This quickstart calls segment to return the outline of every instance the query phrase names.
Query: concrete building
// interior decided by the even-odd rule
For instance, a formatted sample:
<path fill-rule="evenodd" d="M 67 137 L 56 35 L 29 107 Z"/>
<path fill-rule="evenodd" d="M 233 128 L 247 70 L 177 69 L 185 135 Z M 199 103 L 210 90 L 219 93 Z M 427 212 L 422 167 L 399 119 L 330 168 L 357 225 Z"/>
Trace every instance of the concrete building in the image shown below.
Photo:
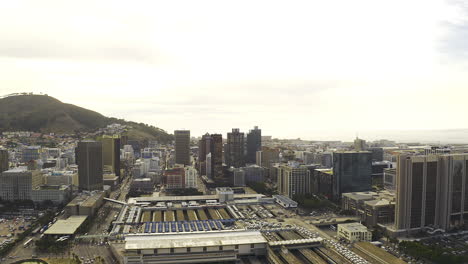
<path fill-rule="evenodd" d="M 39 146 L 28 146 L 22 149 L 22 162 L 28 162 L 34 160 L 39 160 L 41 157 L 41 147 Z"/>
<path fill-rule="evenodd" d="M 385 189 L 391 190 L 395 190 L 396 188 L 396 168 L 386 168 L 388 169 L 384 169 L 383 178 L 383 184 Z"/>
<path fill-rule="evenodd" d="M 333 195 L 333 170 L 331 169 L 314 169 L 311 173 L 311 192 L 318 195 L 322 195 L 328 198 L 328 199 L 332 199 Z"/>
<path fill-rule="evenodd" d="M 89 216 L 94 215 L 103 203 L 105 195 L 104 191 L 94 191 L 89 193 L 90 192 L 83 193 L 76 197 L 66 205 L 65 209 L 68 215 L 85 215 Z"/>
<path fill-rule="evenodd" d="M 104 167 L 108 167 L 110 169 L 111 173 L 113 173 L 118 177 L 120 178 L 120 137 L 116 135 L 114 136 L 110 136 L 104 135 L 102 139 L 102 152 L 103 158 L 102 156 L 103 165 Z"/>
<path fill-rule="evenodd" d="M 8 150 L 4 149 L 0 149 L 0 173 L 9 169 L 9 157 Z"/>
<path fill-rule="evenodd" d="M 367 227 L 372 228 L 379 224 L 385 225 L 394 222 L 395 210 L 395 193 L 388 191 L 381 191 L 379 192 L 366 192 L 344 193 L 342 195 L 342 209 L 351 212 L 360 217 L 362 223 L 366 225 Z"/>
<path fill-rule="evenodd" d="M 216 190 L 216 194 L 218 197 L 220 203 L 224 203 L 225 202 L 234 200 L 234 192 L 231 188 L 227 187 L 217 187 Z"/>
<path fill-rule="evenodd" d="M 233 184 L 234 186 L 239 187 L 246 186 L 246 182 L 245 177 L 246 179 L 245 172 L 242 168 L 232 168 L 229 170 L 232 170 Z"/>
<path fill-rule="evenodd" d="M 45 184 L 50 185 L 72 185 L 75 189 L 75 187 L 78 188 L 78 181 L 79 181 L 78 177 L 78 173 L 77 173 L 73 171 L 53 171 L 43 176 L 44 182 Z"/>
<path fill-rule="evenodd" d="M 231 133 L 227 133 L 227 142 L 225 148 L 225 156 L 226 166 L 231 167 L 239 168 L 245 166 L 245 144 L 244 133 L 241 133 L 238 128 L 233 128 Z"/>
<path fill-rule="evenodd" d="M 367 148 L 366 141 L 362 139 L 359 139 L 357 136 L 356 139 L 354 141 L 354 150 L 357 151 L 365 151 Z"/>
<path fill-rule="evenodd" d="M 280 165 L 278 168 L 278 193 L 291 198 L 295 195 L 304 194 L 310 194 L 311 180 L 310 172 L 306 166 L 302 166 L 295 164 L 291 163 L 288 165 Z"/>
<path fill-rule="evenodd" d="M 15 200 L 32 200 L 32 190 L 42 184 L 42 173 L 39 171 L 30 171 L 25 167 L 18 167 L 2 172 L 0 178 L 0 197 L 4 200 L 14 201 Z"/>
<path fill-rule="evenodd" d="M 338 237 L 343 239 L 351 243 L 363 241 L 367 241 L 368 242 L 372 241 L 372 234 L 364 225 L 357 223 L 349 223 L 345 224 L 338 224 L 338 232 L 337 230 Z"/>
<path fill-rule="evenodd" d="M 258 129 L 258 126 L 255 126 L 254 129 L 250 130 L 248 134 L 247 133 L 246 144 L 246 163 L 251 164 L 255 164 L 256 162 L 256 152 L 261 150 L 262 143 L 261 136 L 261 129 Z"/>
<path fill-rule="evenodd" d="M 184 168 L 175 168 L 171 169 L 165 170 L 164 175 L 166 186 L 167 189 L 178 189 L 185 188 L 185 172 Z"/>
<path fill-rule="evenodd" d="M 136 178 L 138 179 L 133 179 L 131 184 L 130 186 L 130 190 L 134 192 L 148 193 L 152 193 L 154 190 L 154 183 L 152 179 L 150 178 Z"/>
<path fill-rule="evenodd" d="M 372 152 L 372 160 L 373 162 L 377 161 L 383 161 L 384 159 L 384 152 L 383 148 L 375 147 L 370 147 L 372 148 L 368 148 L 367 150 Z"/>
<path fill-rule="evenodd" d="M 396 194 L 397 200 L 395 222 L 395 230 L 398 234 L 405 233 L 411 233 L 427 226 L 448 230 L 465 225 L 468 218 L 468 180 L 467 176 L 468 154 L 451 154 L 449 155 L 438 155 L 418 156 L 400 155 L 398 159 L 396 182 Z"/>
<path fill-rule="evenodd" d="M 338 200 L 340 199 L 342 193 L 351 192 L 355 192 L 370 191 L 372 188 L 372 156 L 371 152 L 365 151 L 348 151 L 344 152 L 335 152 L 333 159 L 333 199 Z"/>
<path fill-rule="evenodd" d="M 197 184 L 198 174 L 196 169 L 190 166 L 189 167 L 185 167 L 185 188 L 197 188 Z"/>
<path fill-rule="evenodd" d="M 103 177 L 102 144 L 101 142 L 91 141 L 82 141 L 78 143 L 78 147 L 76 148 L 79 180 L 79 186 L 80 190 L 85 190 L 89 191 L 96 190 L 102 190 L 103 186 Z"/>
<path fill-rule="evenodd" d="M 245 173 L 245 181 L 246 183 L 255 182 L 263 182 L 264 180 L 264 172 L 265 170 L 261 167 L 257 165 L 250 165 L 248 166 L 242 168 L 242 169 Z"/>
<path fill-rule="evenodd" d="M 190 165 L 190 131 L 188 130 L 176 130 L 174 131 L 175 139 L 175 163 L 178 164 L 186 165 Z"/>
<path fill-rule="evenodd" d="M 257 152 L 256 164 L 259 166 L 263 167 L 268 168 L 274 164 L 274 163 L 278 163 L 280 158 L 280 150 L 276 148 L 272 148 L 264 146 L 262 146 L 261 150 Z"/>
<path fill-rule="evenodd" d="M 69 185 L 41 185 L 31 190 L 31 201 L 38 203 L 46 201 L 51 201 L 55 204 L 63 204 L 68 202 L 71 196 L 71 189 Z"/>
<path fill-rule="evenodd" d="M 169 234 L 130 236 L 125 237 L 125 248 L 123 254 L 125 264 L 142 264 L 151 263 L 158 264 L 181 263 L 210 263 L 214 262 L 219 263 L 228 261 L 235 262 L 242 256 L 257 255 L 266 255 L 267 241 L 259 231 L 243 231 L 228 231 L 214 232 Z"/>
<path fill-rule="evenodd" d="M 273 197 L 276 203 L 277 203 L 283 207 L 286 208 L 297 208 L 298 204 L 298 203 L 288 197 L 281 195 L 273 195 Z"/>

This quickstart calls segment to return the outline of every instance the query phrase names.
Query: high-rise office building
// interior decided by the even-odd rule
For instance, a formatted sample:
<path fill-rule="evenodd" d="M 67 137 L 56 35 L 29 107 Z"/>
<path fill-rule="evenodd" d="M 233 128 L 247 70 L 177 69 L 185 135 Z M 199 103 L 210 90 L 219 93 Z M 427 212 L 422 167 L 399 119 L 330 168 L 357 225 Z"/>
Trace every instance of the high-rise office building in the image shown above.
<path fill-rule="evenodd" d="M 8 150 L 4 149 L 0 149 L 0 173 L 9 169 L 9 159 Z"/>
<path fill-rule="evenodd" d="M 338 200 L 340 199 L 342 193 L 355 192 L 368 191 L 372 189 L 372 153 L 367 151 L 348 151 L 344 152 L 335 152 L 333 155 L 333 199 Z"/>
<path fill-rule="evenodd" d="M 268 168 L 269 167 L 274 163 L 278 163 L 280 160 L 280 149 L 276 148 L 266 147 L 265 146 L 261 148 L 261 151 L 257 152 L 257 162 L 256 160 L 257 165 Z"/>
<path fill-rule="evenodd" d="M 186 166 L 190 165 L 190 131 L 188 130 L 176 130 L 174 131 L 175 139 L 175 163 L 177 164 L 181 164 Z"/>
<path fill-rule="evenodd" d="M 290 165 L 280 165 L 277 170 L 278 176 L 277 175 L 278 183 L 278 193 L 287 196 L 291 198 L 295 195 L 300 195 L 307 194 L 311 193 L 311 175 L 310 171 L 306 166 L 300 165 L 293 163 L 288 164 Z"/>
<path fill-rule="evenodd" d="M 104 135 L 102 139 L 102 144 L 103 164 L 104 168 L 107 168 L 118 177 L 120 178 L 120 140 L 119 136 L 108 136 Z"/>
<path fill-rule="evenodd" d="M 212 171 L 213 169 L 212 175 L 214 179 L 218 179 L 223 178 L 223 148 L 222 135 L 220 134 L 213 134 L 211 135 L 212 141 L 212 150 L 211 148 L 212 157 L 211 162 L 212 160 Z"/>
<path fill-rule="evenodd" d="M 15 200 L 32 200 L 32 190 L 42 184 L 42 173 L 39 171 L 33 171 L 27 170 L 27 167 L 16 167 L 16 168 L 2 172 L 0 175 L 0 197 L 4 200 L 14 201 Z"/>
<path fill-rule="evenodd" d="M 231 133 L 227 133 L 227 141 L 225 149 L 225 157 L 226 165 L 230 167 L 240 168 L 245 166 L 245 142 L 244 133 L 241 133 L 238 128 L 233 128 Z"/>
<path fill-rule="evenodd" d="M 222 166 L 222 153 L 223 149 L 222 140 L 222 134 L 207 134 L 203 135 L 201 140 L 199 142 L 199 158 L 198 163 L 199 167 L 199 171 L 201 175 L 206 175 L 210 178 L 220 179 L 223 175 Z M 208 154 L 210 154 L 210 160 L 208 161 L 207 158 Z M 209 168 L 209 171 L 206 170 Z M 206 163 L 210 162 L 210 164 Z"/>
<path fill-rule="evenodd" d="M 405 232 L 416 231 L 426 226 L 431 226 L 447 230 L 461 226 L 468 222 L 468 177 L 467 173 L 468 159 L 468 154 L 453 154 L 449 155 L 426 155 L 418 156 L 400 155 L 398 159 L 396 181 L 396 205 L 395 226 L 396 232 Z"/>
<path fill-rule="evenodd" d="M 253 164 L 257 163 L 256 162 L 256 152 L 261 150 L 262 141 L 261 140 L 261 129 L 259 129 L 256 125 L 252 131 L 251 129 L 247 135 L 246 144 L 247 153 L 246 158 L 246 163 Z"/>
<path fill-rule="evenodd" d="M 82 190 L 102 190 L 103 186 L 103 166 L 102 143 L 94 141 L 80 141 L 76 150 L 76 154 L 78 167 L 79 183 L 79 188 Z"/>

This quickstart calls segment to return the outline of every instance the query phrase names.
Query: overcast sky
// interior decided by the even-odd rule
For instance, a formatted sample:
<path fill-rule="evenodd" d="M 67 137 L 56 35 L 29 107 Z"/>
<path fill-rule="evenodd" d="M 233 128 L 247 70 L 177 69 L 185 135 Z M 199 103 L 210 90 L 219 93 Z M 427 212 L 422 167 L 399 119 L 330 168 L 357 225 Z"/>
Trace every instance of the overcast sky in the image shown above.
<path fill-rule="evenodd" d="M 207 132 L 227 133 L 234 126 L 246 131 L 255 125 L 261 126 L 265 134 L 280 137 L 315 139 L 347 139 L 370 130 L 386 130 L 467 128 L 468 90 L 468 6 L 466 1 L 410 0 L 246 1 L 94 1 L 70 1 L 56 0 L 26 1 L 17 0 L 0 2 L 0 95 L 18 92 L 46 93 L 63 101 L 94 110 L 106 115 L 152 124 L 171 132 L 175 129 L 188 128 L 195 137 Z"/>

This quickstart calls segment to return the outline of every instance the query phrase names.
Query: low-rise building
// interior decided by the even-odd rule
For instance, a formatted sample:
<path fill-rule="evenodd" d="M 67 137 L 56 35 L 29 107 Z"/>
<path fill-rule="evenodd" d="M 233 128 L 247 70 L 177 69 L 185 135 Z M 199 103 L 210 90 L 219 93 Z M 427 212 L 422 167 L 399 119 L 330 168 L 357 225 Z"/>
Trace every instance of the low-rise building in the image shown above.
<path fill-rule="evenodd" d="M 69 215 L 87 215 L 89 216 L 94 215 L 99 208 L 103 203 L 103 198 L 104 200 L 105 193 L 101 191 L 95 191 L 88 193 L 83 193 L 75 198 L 69 203 L 67 205 L 65 209 Z"/>
<path fill-rule="evenodd" d="M 276 203 L 280 204 L 282 207 L 287 208 L 297 208 L 298 204 L 297 202 L 293 200 L 286 196 L 280 195 L 273 195 L 273 197 Z"/>
<path fill-rule="evenodd" d="M 32 190 L 31 198 L 34 202 L 38 202 L 51 201 L 56 204 L 62 204 L 68 202 L 71 196 L 71 189 L 69 185 L 40 185 Z"/>
<path fill-rule="evenodd" d="M 136 192 L 148 193 L 152 193 L 154 190 L 154 184 L 152 179 L 150 178 L 135 178 L 137 179 L 133 179 L 132 184 L 131 182 L 130 190 Z"/>
<path fill-rule="evenodd" d="M 371 228 L 379 224 L 387 224 L 394 221 L 395 211 L 395 193 L 385 190 L 378 192 L 364 192 L 346 193 L 342 194 L 342 209 L 352 212 L 360 217 L 360 219 L 367 227 Z"/>
<path fill-rule="evenodd" d="M 372 241 L 372 233 L 363 225 L 359 223 L 349 223 L 345 224 L 338 224 L 338 237 L 344 239 L 350 243 L 364 241 L 368 241 L 368 242 Z"/>
<path fill-rule="evenodd" d="M 125 248 L 123 254 L 125 264 L 130 264 L 155 263 L 159 264 L 180 263 L 195 263 L 237 261 L 241 256 L 258 255 L 266 255 L 267 241 L 259 231 L 237 231 L 226 231 L 216 232 L 167 234 L 151 235 L 143 235 L 127 236 L 125 239 Z"/>

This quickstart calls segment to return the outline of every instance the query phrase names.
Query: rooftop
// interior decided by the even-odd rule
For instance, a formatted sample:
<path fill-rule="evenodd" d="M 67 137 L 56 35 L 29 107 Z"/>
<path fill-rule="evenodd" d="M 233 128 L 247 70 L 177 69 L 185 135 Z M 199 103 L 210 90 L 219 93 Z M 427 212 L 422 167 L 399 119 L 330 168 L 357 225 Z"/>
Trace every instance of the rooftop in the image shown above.
<path fill-rule="evenodd" d="M 70 216 L 68 219 L 64 220 L 59 220 L 55 223 L 47 230 L 43 234 L 50 235 L 71 235 L 75 233 L 76 231 L 83 223 L 86 220 L 87 216 Z"/>
<path fill-rule="evenodd" d="M 126 242 L 125 247 L 126 250 L 151 249 L 170 248 L 204 247 L 213 246 L 223 246 L 258 243 L 267 243 L 267 241 L 259 231 L 243 231 L 233 231 L 211 232 L 183 234 L 172 234 L 146 235 L 126 236 L 125 241 Z"/>
<path fill-rule="evenodd" d="M 359 223 L 347 223 L 345 224 L 338 224 L 338 227 L 341 227 L 346 229 L 350 231 L 351 232 L 365 232 L 367 231 L 367 227 Z"/>
<path fill-rule="evenodd" d="M 13 173 L 24 172 L 28 171 L 28 170 L 27 166 L 21 166 L 13 168 L 12 168 L 8 170 L 3 172 L 4 173 Z"/>

